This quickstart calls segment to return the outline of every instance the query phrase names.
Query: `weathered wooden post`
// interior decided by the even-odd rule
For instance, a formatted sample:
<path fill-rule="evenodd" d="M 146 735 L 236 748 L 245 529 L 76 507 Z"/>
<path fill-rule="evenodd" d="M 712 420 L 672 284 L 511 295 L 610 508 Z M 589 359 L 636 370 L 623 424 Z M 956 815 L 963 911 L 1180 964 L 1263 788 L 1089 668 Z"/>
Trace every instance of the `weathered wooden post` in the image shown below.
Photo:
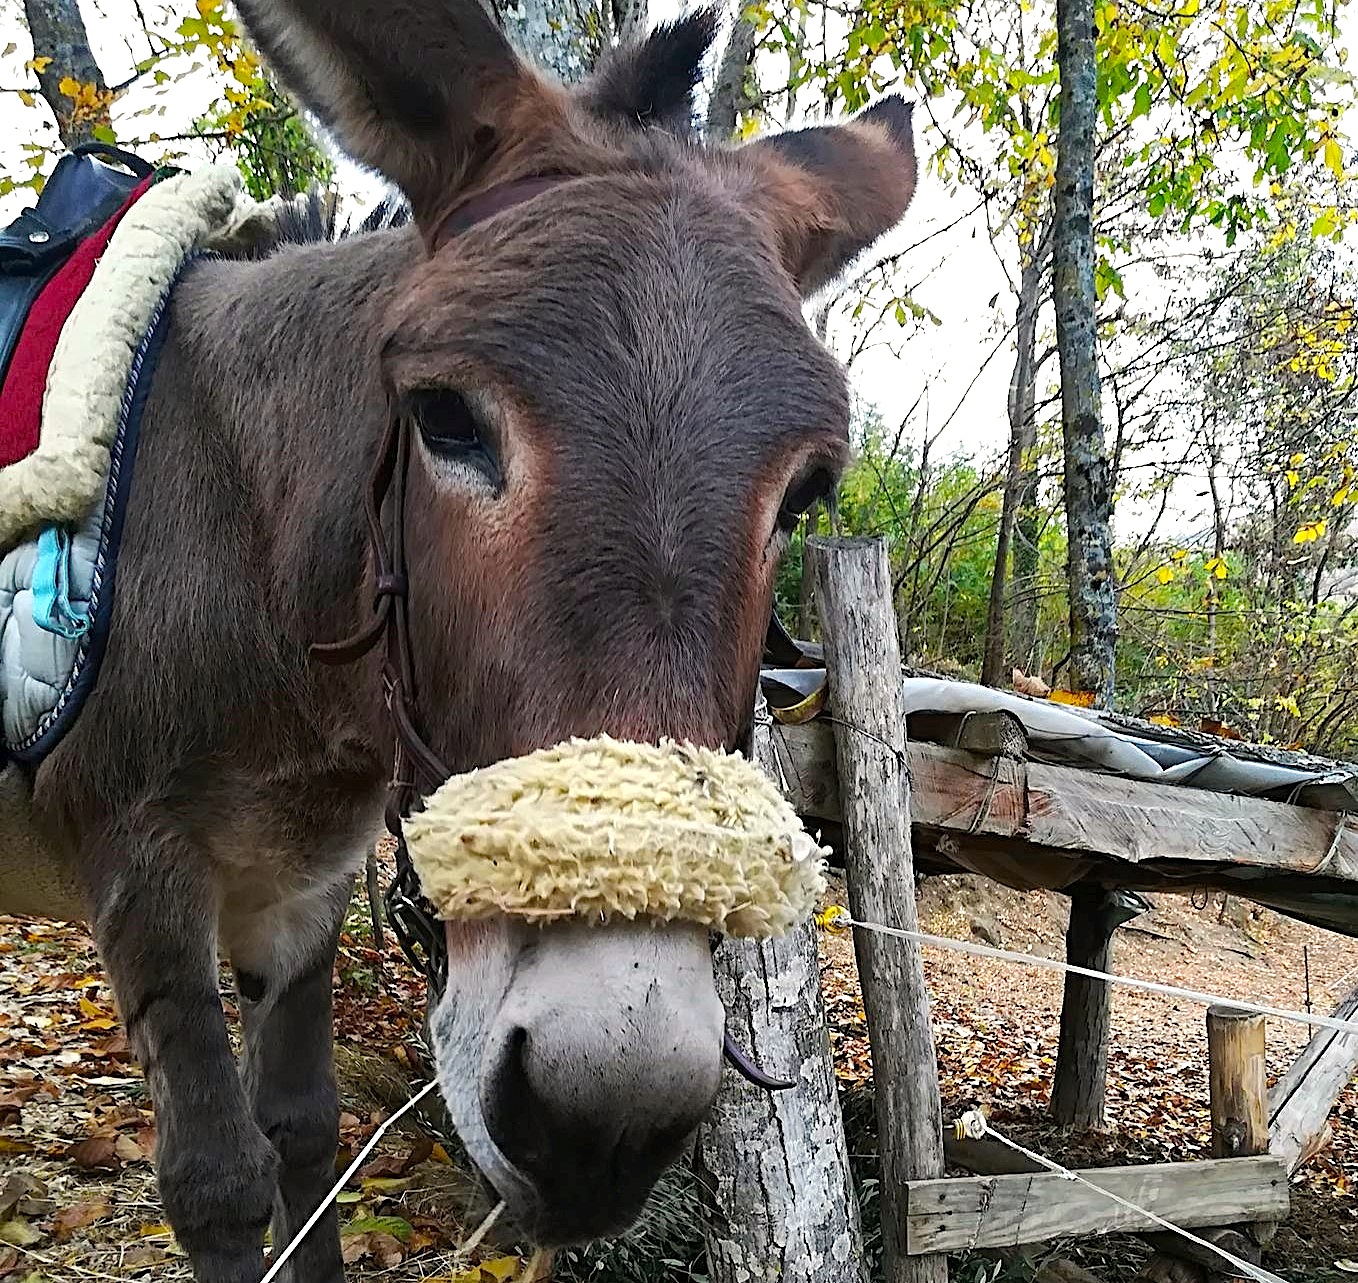
<path fill-rule="evenodd" d="M 1207 1011 L 1210 1100 L 1213 1156 L 1219 1158 L 1241 1157 L 1267 1153 L 1269 1142 L 1267 1085 L 1265 1064 L 1266 1032 L 1264 1016 L 1217 1005 Z"/>
<path fill-rule="evenodd" d="M 1104 1125 L 1110 1010 L 1109 982 L 1068 972 L 1065 978 L 1058 1054 L 1050 1108 L 1055 1121 L 1070 1127 L 1100 1128 Z M 1145 902 L 1124 893 L 1113 893 L 1102 887 L 1078 885 L 1071 892 L 1070 916 L 1066 939 L 1066 960 L 1072 965 L 1105 972 L 1112 970 L 1114 932 L 1119 926 L 1146 909 Z"/>
<path fill-rule="evenodd" d="M 705 1203 L 708 1274 L 714 1283 L 820 1283 L 827 1279 L 865 1283 L 860 1214 L 852 1180 L 822 1000 L 815 926 L 809 921 L 780 938 L 767 941 L 724 939 L 716 953 L 715 972 L 731 1035 L 754 1055 L 767 1074 L 794 1082 L 794 1089 L 772 1094 L 762 1092 L 728 1072 L 716 1106 L 701 1134 L 695 1161 Z M 754 723 L 754 760 L 776 779 L 780 777 L 772 720 L 761 696 Z"/>
<path fill-rule="evenodd" d="M 886 546 L 882 539 L 809 540 L 824 639 L 839 775 L 850 907 L 856 918 L 917 930 L 901 659 Z M 944 1170 L 941 1109 L 929 1003 L 919 949 L 913 941 L 856 930 L 855 945 L 871 1044 L 883 1179 L 880 1197 L 888 1283 L 947 1283 L 947 1263 L 944 1255 L 907 1255 L 907 1180 L 942 1176 Z"/>
<path fill-rule="evenodd" d="M 1265 1066 L 1266 1028 L 1264 1016 L 1219 1005 L 1209 1008 L 1206 1018 L 1209 1066 L 1209 1093 L 1214 1159 L 1244 1158 L 1267 1154 L 1269 1146 L 1268 1097 Z M 1146 1265 L 1142 1276 L 1154 1283 L 1208 1280 L 1220 1269 L 1220 1258 L 1172 1234 L 1154 1234 L 1146 1237 L 1160 1252 Z M 1277 1227 L 1274 1221 L 1257 1221 L 1202 1230 L 1199 1235 L 1242 1259 L 1260 1264 L 1262 1247 L 1270 1241 Z"/>

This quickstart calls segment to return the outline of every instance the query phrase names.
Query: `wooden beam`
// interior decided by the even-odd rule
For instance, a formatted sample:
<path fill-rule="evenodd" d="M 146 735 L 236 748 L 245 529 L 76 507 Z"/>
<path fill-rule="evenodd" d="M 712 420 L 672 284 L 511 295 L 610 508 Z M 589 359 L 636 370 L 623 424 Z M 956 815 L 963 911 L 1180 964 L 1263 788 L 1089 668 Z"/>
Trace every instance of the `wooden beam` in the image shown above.
<path fill-rule="evenodd" d="M 1358 1033 L 1320 1028 L 1288 1071 L 1269 1094 L 1269 1151 L 1286 1163 L 1290 1174 L 1323 1149 L 1329 1138 L 1328 1117 L 1350 1078 L 1358 1071 Z M 1358 985 L 1334 1009 L 1333 1016 L 1342 1019 L 1358 1019 Z"/>
<path fill-rule="evenodd" d="M 1115 859 L 1133 863 L 1254 866 L 1286 873 L 1307 873 L 1324 865 L 1326 877 L 1358 881 L 1358 821 L 1332 812 L 1178 786 L 1130 779 L 1077 768 L 980 756 L 934 744 L 912 741 L 908 750 L 912 778 L 913 822 L 917 829 L 975 842 L 993 838 L 1075 858 Z M 826 718 L 802 725 L 778 727 L 779 752 L 800 813 L 832 821 L 840 819 L 832 723 Z"/>
<path fill-rule="evenodd" d="M 1094 1190 L 1053 1173 L 908 1182 L 907 1189 L 907 1250 L 911 1253 L 933 1253 L 1016 1246 L 1070 1236 L 1083 1237 L 1113 1233 L 1154 1231 L 1161 1228 L 1153 1221 L 1118 1204 Z M 1262 1157 L 1088 1170 L 1078 1174 L 1095 1185 L 1188 1229 L 1258 1219 L 1283 1220 L 1290 1209 L 1286 1166 L 1275 1157 Z"/>
<path fill-rule="evenodd" d="M 901 663 L 891 580 L 885 544 L 881 539 L 809 540 L 835 715 L 834 726 L 844 807 L 845 855 L 849 898 L 854 917 L 918 929 L 910 824 L 911 800 L 905 748 L 906 723 L 900 679 Z M 945 1256 L 907 1255 L 904 1183 L 911 1178 L 942 1176 L 944 1168 L 941 1107 L 928 997 L 919 947 L 907 940 L 856 930 L 855 944 L 873 1060 L 879 1144 L 883 1166 L 881 1206 L 886 1278 L 891 1283 L 948 1283 Z"/>

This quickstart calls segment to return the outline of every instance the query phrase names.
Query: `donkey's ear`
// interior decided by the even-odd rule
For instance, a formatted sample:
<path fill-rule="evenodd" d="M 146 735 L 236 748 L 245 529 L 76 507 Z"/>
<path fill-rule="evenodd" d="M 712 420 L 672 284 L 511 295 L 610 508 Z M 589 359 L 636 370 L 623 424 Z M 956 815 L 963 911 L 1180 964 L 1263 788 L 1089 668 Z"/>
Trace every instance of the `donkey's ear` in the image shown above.
<path fill-rule="evenodd" d="M 716 35 L 717 15 L 714 9 L 700 9 L 673 23 L 660 26 L 643 39 L 607 50 L 580 93 L 587 108 L 599 118 L 642 128 L 652 127 L 685 134 L 691 131 L 694 113 L 693 92 L 701 76 L 701 65 Z"/>
<path fill-rule="evenodd" d="M 354 159 L 381 172 L 404 190 L 418 218 L 430 216 L 432 205 L 463 177 L 467 167 L 481 152 L 491 150 L 520 96 L 536 83 L 478 0 L 237 0 L 237 7 L 257 45 L 299 100 L 319 118 Z"/>
<path fill-rule="evenodd" d="M 883 99 L 844 125 L 811 128 L 762 139 L 743 149 L 774 163 L 773 216 L 780 231 L 785 262 L 804 294 L 811 294 L 833 278 L 875 240 L 899 223 L 915 191 L 917 171 L 912 124 L 913 105 L 894 95 Z M 795 167 L 795 177 L 789 177 L 789 167 Z"/>

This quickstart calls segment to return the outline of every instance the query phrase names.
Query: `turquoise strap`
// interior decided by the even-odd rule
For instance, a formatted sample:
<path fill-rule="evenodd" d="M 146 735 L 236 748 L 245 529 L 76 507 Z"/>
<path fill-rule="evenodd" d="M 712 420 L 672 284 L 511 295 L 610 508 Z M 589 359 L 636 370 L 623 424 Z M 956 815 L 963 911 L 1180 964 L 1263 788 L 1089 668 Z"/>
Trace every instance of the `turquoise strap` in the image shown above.
<path fill-rule="evenodd" d="M 38 539 L 36 560 L 33 573 L 34 621 L 44 630 L 67 639 L 77 639 L 87 632 L 90 621 L 85 607 L 75 607 L 69 600 L 71 540 L 64 527 L 53 525 L 43 529 Z"/>

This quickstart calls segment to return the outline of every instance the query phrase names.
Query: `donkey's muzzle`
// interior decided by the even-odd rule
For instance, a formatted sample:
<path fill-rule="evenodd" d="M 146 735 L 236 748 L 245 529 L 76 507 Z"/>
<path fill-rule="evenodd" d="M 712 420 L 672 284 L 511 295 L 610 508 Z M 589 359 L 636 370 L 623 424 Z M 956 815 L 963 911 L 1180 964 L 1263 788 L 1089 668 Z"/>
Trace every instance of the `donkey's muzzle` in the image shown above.
<path fill-rule="evenodd" d="M 714 1100 L 720 1080 L 724 1016 L 713 985 L 706 933 L 694 927 L 627 924 L 599 927 L 567 922 L 542 930 L 540 944 L 522 961 L 483 1058 L 481 1102 L 487 1130 L 500 1151 L 534 1189 L 534 1207 L 513 1209 L 536 1243 L 555 1246 L 614 1234 L 634 1222 L 659 1176 L 681 1153 Z"/>

